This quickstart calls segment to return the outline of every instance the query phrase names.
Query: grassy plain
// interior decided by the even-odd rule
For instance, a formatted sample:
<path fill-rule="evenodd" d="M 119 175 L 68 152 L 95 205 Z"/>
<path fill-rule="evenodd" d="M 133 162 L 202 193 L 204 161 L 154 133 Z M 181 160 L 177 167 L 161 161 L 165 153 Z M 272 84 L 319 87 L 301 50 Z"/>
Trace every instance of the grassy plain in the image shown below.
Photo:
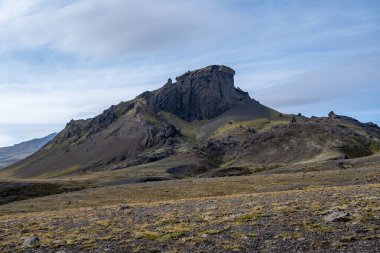
<path fill-rule="evenodd" d="M 262 173 L 248 176 L 215 178 L 198 178 L 101 187 L 14 202 L 0 206 L 0 248 L 5 252 L 55 252 L 62 249 L 68 252 L 252 252 L 379 252 L 380 202 L 380 168 L 372 163 L 371 166 L 343 169 L 307 171 L 268 174 Z M 347 222 L 325 222 L 324 217 L 333 211 L 344 211 L 350 214 Z M 36 234 L 40 239 L 40 243 L 34 247 L 26 248 L 22 246 L 23 239 Z"/>

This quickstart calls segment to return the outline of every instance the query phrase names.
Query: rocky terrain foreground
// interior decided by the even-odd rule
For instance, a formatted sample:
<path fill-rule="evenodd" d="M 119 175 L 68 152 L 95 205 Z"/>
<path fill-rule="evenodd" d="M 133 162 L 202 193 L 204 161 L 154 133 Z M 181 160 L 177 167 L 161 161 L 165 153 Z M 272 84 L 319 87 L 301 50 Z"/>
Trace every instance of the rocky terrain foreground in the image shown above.
<path fill-rule="evenodd" d="M 337 168 L 333 170 L 290 173 L 273 173 L 250 176 L 177 180 L 103 187 L 20 201 L 0 206 L 0 246 L 3 252 L 380 252 L 380 169 L 376 163 L 369 163 L 356 168 Z"/>

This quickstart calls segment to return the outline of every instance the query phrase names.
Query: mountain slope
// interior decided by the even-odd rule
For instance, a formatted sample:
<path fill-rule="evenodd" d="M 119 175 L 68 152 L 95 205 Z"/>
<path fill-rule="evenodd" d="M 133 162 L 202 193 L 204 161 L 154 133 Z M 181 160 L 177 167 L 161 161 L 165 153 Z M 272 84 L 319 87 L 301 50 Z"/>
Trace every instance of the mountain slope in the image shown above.
<path fill-rule="evenodd" d="M 97 170 L 129 158 L 135 157 L 141 152 L 154 146 L 156 148 L 164 146 L 166 142 L 176 135 L 176 130 L 170 125 L 158 120 L 154 114 L 151 119 L 143 106 L 139 101 L 135 101 L 131 107 L 127 107 L 125 113 L 116 116 L 115 112 L 113 107 L 94 119 L 85 121 L 71 121 L 62 132 L 58 134 L 56 138 L 43 149 L 19 163 L 14 165 L 18 171 L 17 175 L 28 177 L 44 174 L 55 173 L 61 175 L 76 171 Z"/>
<path fill-rule="evenodd" d="M 8 166 L 17 162 L 34 153 L 55 137 L 58 133 L 53 133 L 49 135 L 41 138 L 35 139 L 17 144 L 9 147 L 6 147 L 0 148 L 0 169 Z"/>
<path fill-rule="evenodd" d="M 65 128 L 50 144 L 37 153 L 12 167 L 15 177 L 33 177 L 43 175 L 49 177 L 60 176 L 76 172 L 84 172 L 97 170 L 112 169 L 141 164 L 162 159 L 171 155 L 191 150 L 194 141 L 206 140 L 217 129 L 231 120 L 237 120 L 263 118 L 271 119 L 271 110 L 250 98 L 248 94 L 234 87 L 233 80 L 234 70 L 224 66 L 210 66 L 205 68 L 187 73 L 177 78 L 178 83 L 168 83 L 156 91 L 144 93 L 132 100 L 112 107 L 93 119 L 71 121 Z"/>
<path fill-rule="evenodd" d="M 249 173 L 258 169 L 282 166 L 291 164 L 360 157 L 377 153 L 380 145 L 380 130 L 377 125 L 370 123 L 365 124 L 344 116 L 340 116 L 330 113 L 329 117 L 311 118 L 282 114 L 261 104 L 252 98 L 245 92 L 234 86 L 234 70 L 225 66 L 213 65 L 178 76 L 174 84 L 170 79 L 162 88 L 149 92 L 145 92 L 134 99 L 111 107 L 93 119 L 71 121 L 51 142 L 38 152 L 9 168 L 6 172 L 13 177 L 24 178 L 42 177 L 47 178 L 83 176 L 101 179 L 113 175 L 121 182 L 153 180 L 193 176 L 210 176 Z"/>
<path fill-rule="evenodd" d="M 240 125 L 230 129 L 229 132 L 219 136 L 217 135 L 209 139 L 206 146 L 214 147 L 213 157 L 219 156 L 222 162 L 227 164 L 229 167 L 238 166 L 238 167 L 265 164 L 293 164 L 301 162 L 314 162 L 326 160 L 331 160 L 348 159 L 367 156 L 374 154 L 379 150 L 379 145 L 380 129 L 375 125 L 371 123 L 362 123 L 351 118 L 330 113 L 329 117 L 308 118 L 300 116 L 294 118 L 289 122 L 285 124 L 277 124 L 271 127 L 271 122 L 264 122 L 262 129 L 256 126 L 257 131 L 250 131 L 249 128 Z"/>

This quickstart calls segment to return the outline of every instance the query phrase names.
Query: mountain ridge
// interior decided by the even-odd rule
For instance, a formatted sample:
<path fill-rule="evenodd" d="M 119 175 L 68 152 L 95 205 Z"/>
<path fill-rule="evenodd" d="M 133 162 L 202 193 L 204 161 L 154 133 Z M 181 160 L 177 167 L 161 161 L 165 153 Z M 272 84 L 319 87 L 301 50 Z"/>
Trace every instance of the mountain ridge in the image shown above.
<path fill-rule="evenodd" d="M 278 112 L 261 104 L 250 97 L 248 93 L 236 88 L 234 82 L 234 70 L 223 65 L 211 65 L 204 68 L 188 72 L 176 78 L 176 84 L 169 79 L 161 88 L 143 93 L 132 100 L 120 103 L 112 106 L 96 117 L 84 120 L 72 120 L 66 126 L 48 145 L 28 158 L 10 167 L 8 171 L 15 177 L 45 177 L 49 178 L 78 176 L 103 171 L 128 170 L 133 178 L 126 180 L 166 179 L 191 176 L 205 176 L 220 175 L 220 171 L 254 171 L 258 168 L 267 167 L 277 167 L 293 163 L 361 157 L 376 153 L 379 149 L 380 130 L 376 124 L 365 124 L 351 118 L 330 113 L 328 117 L 316 117 L 308 118 L 301 115 L 289 115 Z M 122 177 L 130 177 L 124 173 Z"/>
<path fill-rule="evenodd" d="M 22 142 L 14 145 L 13 146 L 3 147 L 0 148 L 0 169 L 4 168 L 17 162 L 32 154 L 41 148 L 51 140 L 57 135 L 57 133 L 53 133 L 41 138 L 35 138 L 31 140 Z"/>

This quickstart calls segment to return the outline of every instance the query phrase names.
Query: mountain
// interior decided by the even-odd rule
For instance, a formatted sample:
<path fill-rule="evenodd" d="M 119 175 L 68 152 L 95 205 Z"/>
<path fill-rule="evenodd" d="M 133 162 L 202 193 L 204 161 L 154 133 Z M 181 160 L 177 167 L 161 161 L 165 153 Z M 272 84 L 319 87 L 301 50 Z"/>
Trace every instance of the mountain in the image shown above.
<path fill-rule="evenodd" d="M 6 147 L 0 148 L 0 169 L 8 166 L 17 162 L 34 153 L 55 137 L 58 133 L 53 133 L 49 135 L 41 138 L 35 139 L 17 144 L 9 147 Z"/>
<path fill-rule="evenodd" d="M 7 172 L 18 178 L 43 177 L 52 178 L 91 175 L 102 180 L 116 174 L 117 180 L 134 181 L 157 180 L 195 176 L 217 176 L 241 174 L 248 174 L 256 171 L 301 163 L 347 159 L 372 155 L 378 151 L 380 146 L 380 128 L 372 123 L 362 123 L 354 119 L 331 112 L 328 117 L 316 117 L 308 118 L 301 115 L 286 115 L 260 104 L 239 88 L 234 85 L 234 69 L 220 65 L 213 65 L 197 70 L 188 72 L 176 78 L 175 84 L 170 78 L 160 89 L 145 92 L 132 100 L 112 106 L 99 115 L 91 119 L 71 121 L 55 138 L 40 150 L 31 156 L 10 167 Z"/>

